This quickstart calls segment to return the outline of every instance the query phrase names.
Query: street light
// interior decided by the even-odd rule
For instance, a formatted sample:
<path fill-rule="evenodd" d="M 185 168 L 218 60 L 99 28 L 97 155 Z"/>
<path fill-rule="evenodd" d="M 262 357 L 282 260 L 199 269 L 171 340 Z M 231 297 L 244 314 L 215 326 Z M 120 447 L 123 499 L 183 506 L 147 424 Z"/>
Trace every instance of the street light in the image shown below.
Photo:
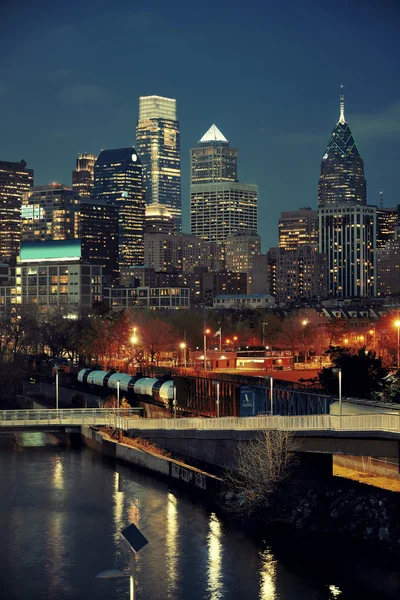
<path fill-rule="evenodd" d="M 183 351 L 183 359 L 184 367 L 186 367 L 186 361 L 187 363 L 186 356 L 186 348 L 187 346 L 185 342 L 181 342 L 180 345 L 180 347 Z"/>
<path fill-rule="evenodd" d="M 338 373 L 338 382 L 339 400 L 339 408 L 340 416 L 342 416 L 342 372 L 341 368 L 335 368 L 331 370 L 333 371 L 331 372 Z"/>
<path fill-rule="evenodd" d="M 56 411 L 58 411 L 59 405 L 59 370 L 60 369 L 56 368 L 56 380 L 55 378 L 56 388 L 55 405 Z"/>
<path fill-rule="evenodd" d="M 134 367 L 135 357 L 135 345 L 137 342 L 136 332 L 137 328 L 135 327 L 133 327 L 133 334 L 131 338 L 132 350 L 132 367 Z"/>
<path fill-rule="evenodd" d="M 207 355 L 206 357 L 207 349 L 207 334 L 211 333 L 210 332 L 210 329 L 206 329 L 204 332 L 204 337 L 203 341 L 204 349 L 204 369 L 206 372 L 207 368 Z"/>
<path fill-rule="evenodd" d="M 271 376 L 267 376 L 266 379 L 269 379 L 270 385 L 270 416 L 272 416 L 274 415 L 273 398 L 273 377 Z"/>
<path fill-rule="evenodd" d="M 400 368 L 400 319 L 397 319 L 394 323 L 394 324 L 397 328 L 397 368 Z"/>
<path fill-rule="evenodd" d="M 264 329 L 265 325 L 268 325 L 268 322 L 263 322 L 262 325 L 262 344 L 264 348 L 265 342 L 265 336 Z"/>

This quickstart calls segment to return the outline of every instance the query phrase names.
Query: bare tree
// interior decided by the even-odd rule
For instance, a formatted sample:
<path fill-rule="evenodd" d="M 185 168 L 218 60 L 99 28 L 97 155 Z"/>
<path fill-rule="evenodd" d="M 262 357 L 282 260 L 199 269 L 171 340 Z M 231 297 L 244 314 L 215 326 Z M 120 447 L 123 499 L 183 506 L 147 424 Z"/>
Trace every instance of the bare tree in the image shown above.
<path fill-rule="evenodd" d="M 248 516 L 263 508 L 270 506 L 272 497 L 277 491 L 280 485 L 288 476 L 292 467 L 296 461 L 293 433 L 279 430 L 264 430 L 259 432 L 255 438 L 247 443 L 243 442 L 239 445 L 236 469 L 227 472 L 225 480 L 226 490 L 233 501 L 231 505 L 232 511 L 243 516 Z"/>

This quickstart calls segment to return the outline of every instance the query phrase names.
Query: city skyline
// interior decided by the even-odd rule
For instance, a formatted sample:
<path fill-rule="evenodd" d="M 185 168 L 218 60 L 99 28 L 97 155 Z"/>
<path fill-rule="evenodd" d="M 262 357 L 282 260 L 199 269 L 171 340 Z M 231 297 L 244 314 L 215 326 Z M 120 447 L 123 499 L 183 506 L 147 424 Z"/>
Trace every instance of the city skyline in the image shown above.
<path fill-rule="evenodd" d="M 396 167 L 400 154 L 400 84 L 393 76 L 399 65 L 393 6 L 388 1 L 379 7 L 346 5 L 345 20 L 339 5 L 319 7 L 308 1 L 299 6 L 287 1 L 278 6 L 253 3 L 239 19 L 223 5 L 214 8 L 211 22 L 207 10 L 193 9 L 198 14 L 194 20 L 181 2 L 150 4 L 143 13 L 135 12 L 129 3 L 118 1 L 111 7 L 94 11 L 90 0 L 80 11 L 81 18 L 76 21 L 73 0 L 68 10 L 58 6 L 53 11 L 24 6 L 24 21 L 13 38 L 5 29 L 2 41 L 9 59 L 1 68 L 0 102 L 8 115 L 3 132 L 1 160 L 18 161 L 22 158 L 35 170 L 37 185 L 57 181 L 67 185 L 78 153 L 134 145 L 138 98 L 149 93 L 177 99 L 181 132 L 183 229 L 189 231 L 189 150 L 213 121 L 240 152 L 240 180 L 259 185 L 260 231 L 265 249 L 276 244 L 280 210 L 294 210 L 306 205 L 316 209 L 319 167 L 327 140 L 337 117 L 340 84 L 344 84 L 346 92 L 346 114 L 365 161 L 365 175 L 368 182 L 368 204 L 379 204 L 379 192 L 384 191 L 384 206 L 397 205 L 397 182 Z M 211 42 L 223 26 L 236 41 L 230 60 L 213 54 Z M 326 45 L 326 32 L 339 26 L 344 39 L 353 39 L 350 53 L 346 44 Z M 160 45 L 175 59 L 174 68 L 159 69 Z M 82 55 L 93 56 L 89 70 L 76 68 Z M 108 44 L 119 49 L 120 61 L 111 60 L 114 53 L 103 52 Z M 28 54 L 31 66 L 21 83 L 19 76 Z M 2 26 L 15 16 L 14 9 L 8 8 Z M 27 85 L 36 102 L 29 102 L 25 93 Z M 95 46 L 100 48 L 101 60 L 91 51 Z M 131 55 L 138 58 L 133 69 L 130 61 Z M 196 52 L 200 38 L 203 44 L 201 53 Z M 288 161 L 291 165 L 291 177 L 286 176 Z M 135 41 L 135 53 L 131 49 L 133 33 Z"/>

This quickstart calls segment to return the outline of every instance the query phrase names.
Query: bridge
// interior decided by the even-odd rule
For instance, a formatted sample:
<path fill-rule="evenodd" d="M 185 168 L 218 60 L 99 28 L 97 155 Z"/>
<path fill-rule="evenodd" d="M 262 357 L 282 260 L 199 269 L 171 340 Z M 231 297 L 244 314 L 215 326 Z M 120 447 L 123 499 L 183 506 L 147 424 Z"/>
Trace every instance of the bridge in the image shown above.
<path fill-rule="evenodd" d="M 4 410 L 0 411 L 0 431 L 3 430 L 35 428 L 61 427 L 84 426 L 106 426 L 117 427 L 116 420 L 123 420 L 132 425 L 138 420 L 142 410 L 141 408 L 121 409 L 109 408 L 111 409 L 56 409 Z"/>

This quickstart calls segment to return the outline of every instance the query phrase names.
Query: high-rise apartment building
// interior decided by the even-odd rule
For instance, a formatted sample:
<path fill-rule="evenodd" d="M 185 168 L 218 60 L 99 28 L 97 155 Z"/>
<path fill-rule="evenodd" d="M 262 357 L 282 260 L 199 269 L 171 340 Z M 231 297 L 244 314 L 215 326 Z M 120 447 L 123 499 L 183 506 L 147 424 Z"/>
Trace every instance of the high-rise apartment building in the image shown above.
<path fill-rule="evenodd" d="M 327 256 L 318 252 L 317 246 L 303 245 L 293 251 L 282 248 L 277 248 L 276 259 L 276 301 L 283 302 L 291 301 L 303 298 L 325 298 L 327 295 Z"/>
<path fill-rule="evenodd" d="M 27 164 L 23 159 L 19 162 L 14 162 L 0 161 L 0 262 L 15 263 L 19 252 L 19 248 L 21 231 L 21 208 L 23 195 L 32 189 L 34 180 L 34 173 L 32 169 L 26 169 Z"/>
<path fill-rule="evenodd" d="M 216 126 L 212 125 L 199 142 L 198 147 L 191 150 L 191 171 L 190 204 L 191 233 L 196 236 L 221 243 L 225 242 L 226 238 L 240 231 L 247 232 L 252 231 L 257 233 L 257 212 L 258 190 L 256 185 L 239 183 L 237 175 L 237 150 L 230 148 L 228 141 Z"/>
<path fill-rule="evenodd" d="M 94 180 L 94 166 L 97 159 L 97 155 L 84 153 L 79 155 L 76 161 L 76 168 L 72 173 L 72 189 L 82 198 L 89 198 L 92 192 Z"/>
<path fill-rule="evenodd" d="M 21 241 L 45 241 L 74 239 L 79 237 L 79 199 L 76 193 L 62 184 L 52 184 L 48 185 L 35 187 L 32 192 L 24 195 L 21 210 Z"/>
<path fill-rule="evenodd" d="M 157 96 L 147 96 L 139 98 L 139 118 L 136 131 L 136 149 L 143 167 L 143 181 L 146 204 L 160 204 L 166 207 L 173 216 L 177 230 L 181 231 L 181 181 L 180 158 L 180 134 L 176 111 L 176 100 Z"/>
<path fill-rule="evenodd" d="M 144 257 L 143 233 L 145 218 L 145 204 L 142 179 L 142 166 L 134 147 L 119 149 L 103 150 L 97 159 L 94 170 L 94 179 L 93 198 L 101 203 L 110 204 L 118 208 L 119 220 L 119 251 L 118 255 L 119 269 L 129 267 L 135 264 L 142 264 Z"/>
<path fill-rule="evenodd" d="M 292 211 L 282 212 L 279 221 L 279 239 L 278 246 L 287 250 L 296 251 L 301 245 L 309 245 L 314 246 L 318 244 L 318 220 L 317 211 L 313 210 L 308 206 L 296 211 Z"/>
<path fill-rule="evenodd" d="M 340 118 L 334 129 L 321 163 L 321 174 L 318 188 L 319 252 L 327 255 L 328 267 L 328 294 L 337 297 L 368 297 L 376 295 L 376 207 L 366 205 L 366 184 L 364 176 L 364 164 L 355 142 L 350 128 L 344 117 L 344 101 L 342 88 L 340 99 Z"/>
<path fill-rule="evenodd" d="M 259 235 L 255 232 L 237 232 L 237 233 L 226 238 L 225 245 L 225 253 L 226 269 L 233 272 L 250 274 L 253 264 L 254 258 L 260 254 L 261 250 L 261 240 Z"/>
<path fill-rule="evenodd" d="M 340 103 L 340 115 L 339 120 L 333 130 L 321 163 L 321 173 L 318 186 L 318 206 L 328 206 L 332 204 L 351 202 L 361 205 L 366 205 L 366 182 L 364 176 L 364 162 L 360 154 L 349 125 L 345 120 L 344 111 L 344 101 L 343 88 L 341 88 Z"/>

